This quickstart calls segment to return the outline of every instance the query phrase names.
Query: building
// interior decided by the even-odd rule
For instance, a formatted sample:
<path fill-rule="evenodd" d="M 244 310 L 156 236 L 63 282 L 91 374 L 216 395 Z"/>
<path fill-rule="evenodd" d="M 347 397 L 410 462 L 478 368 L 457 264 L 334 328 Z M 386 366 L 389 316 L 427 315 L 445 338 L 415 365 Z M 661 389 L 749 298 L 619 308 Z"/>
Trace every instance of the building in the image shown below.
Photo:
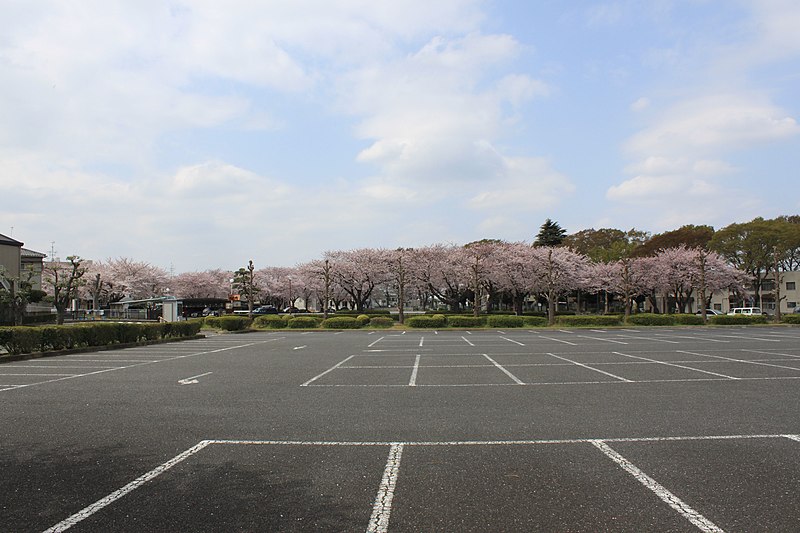
<path fill-rule="evenodd" d="M 775 278 L 774 273 L 769 275 L 763 280 L 760 301 L 756 296 L 755 291 L 751 288 L 750 294 L 743 299 L 727 292 L 717 292 L 713 294 L 711 301 L 711 308 L 718 311 L 727 312 L 736 307 L 761 307 L 763 311 L 771 315 L 775 314 L 777 306 L 775 299 Z M 780 303 L 781 314 L 792 313 L 800 306 L 800 271 L 781 272 Z"/>
<path fill-rule="evenodd" d="M 19 278 L 21 267 L 21 251 L 23 243 L 1 234 L 0 235 L 0 267 L 4 272 L 6 278 Z M 10 287 L 4 287 L 7 289 Z"/>

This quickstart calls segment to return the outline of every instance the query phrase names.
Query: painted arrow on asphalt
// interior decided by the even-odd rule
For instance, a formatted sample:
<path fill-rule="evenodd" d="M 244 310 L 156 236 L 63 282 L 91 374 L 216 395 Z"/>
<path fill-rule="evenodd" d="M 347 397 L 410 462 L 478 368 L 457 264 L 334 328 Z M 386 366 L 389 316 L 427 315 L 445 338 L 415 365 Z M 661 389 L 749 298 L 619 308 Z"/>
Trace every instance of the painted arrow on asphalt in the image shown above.
<path fill-rule="evenodd" d="M 200 382 L 195 378 L 198 378 L 212 374 L 214 372 L 208 372 L 202 374 L 178 380 L 178 383 L 183 384 L 181 385 L 196 384 Z"/>

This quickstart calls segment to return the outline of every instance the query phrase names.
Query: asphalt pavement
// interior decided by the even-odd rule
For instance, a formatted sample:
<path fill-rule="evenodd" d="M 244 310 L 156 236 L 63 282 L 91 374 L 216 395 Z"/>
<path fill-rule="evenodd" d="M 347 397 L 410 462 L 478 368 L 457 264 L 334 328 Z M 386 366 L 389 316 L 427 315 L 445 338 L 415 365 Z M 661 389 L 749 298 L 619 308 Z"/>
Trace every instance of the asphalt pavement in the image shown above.
<path fill-rule="evenodd" d="M 0 366 L 0 531 L 594 531 L 800 531 L 800 510 L 795 493 L 800 477 L 800 329 L 775 327 L 717 328 L 532 329 L 441 331 L 272 332 L 218 335 L 177 343 L 12 362 Z"/>

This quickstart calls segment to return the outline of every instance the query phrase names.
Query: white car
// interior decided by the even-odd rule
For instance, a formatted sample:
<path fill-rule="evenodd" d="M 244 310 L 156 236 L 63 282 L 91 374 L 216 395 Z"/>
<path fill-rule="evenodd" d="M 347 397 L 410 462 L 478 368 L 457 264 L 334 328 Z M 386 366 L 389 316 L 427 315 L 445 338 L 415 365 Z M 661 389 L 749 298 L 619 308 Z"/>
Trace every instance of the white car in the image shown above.
<path fill-rule="evenodd" d="M 757 315 L 762 315 L 767 314 L 762 312 L 761 308 L 757 307 L 743 307 L 739 308 L 733 308 L 726 314 L 731 315 L 746 315 L 750 316 Z"/>

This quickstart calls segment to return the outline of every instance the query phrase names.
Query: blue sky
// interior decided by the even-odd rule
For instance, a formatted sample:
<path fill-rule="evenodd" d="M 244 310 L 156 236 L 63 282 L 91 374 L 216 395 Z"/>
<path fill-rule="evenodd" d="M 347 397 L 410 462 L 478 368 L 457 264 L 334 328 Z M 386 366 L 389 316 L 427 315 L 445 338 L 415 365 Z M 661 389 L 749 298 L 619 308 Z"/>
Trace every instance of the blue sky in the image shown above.
<path fill-rule="evenodd" d="M 54 240 L 59 257 L 75 254 L 92 259 L 127 257 L 182 271 L 240 267 L 252 258 L 257 266 L 287 266 L 316 258 L 328 249 L 411 246 L 442 242 L 463 243 L 483 238 L 531 240 L 546 217 L 558 221 L 568 232 L 604 227 L 662 232 L 690 223 L 720 227 L 734 222 L 800 212 L 797 169 L 800 165 L 800 6 L 795 0 L 733 0 L 536 2 L 459 0 L 384 2 L 362 0 L 271 2 L 201 0 L 180 2 L 2 2 L 0 27 L 0 231 L 46 253 Z"/>

